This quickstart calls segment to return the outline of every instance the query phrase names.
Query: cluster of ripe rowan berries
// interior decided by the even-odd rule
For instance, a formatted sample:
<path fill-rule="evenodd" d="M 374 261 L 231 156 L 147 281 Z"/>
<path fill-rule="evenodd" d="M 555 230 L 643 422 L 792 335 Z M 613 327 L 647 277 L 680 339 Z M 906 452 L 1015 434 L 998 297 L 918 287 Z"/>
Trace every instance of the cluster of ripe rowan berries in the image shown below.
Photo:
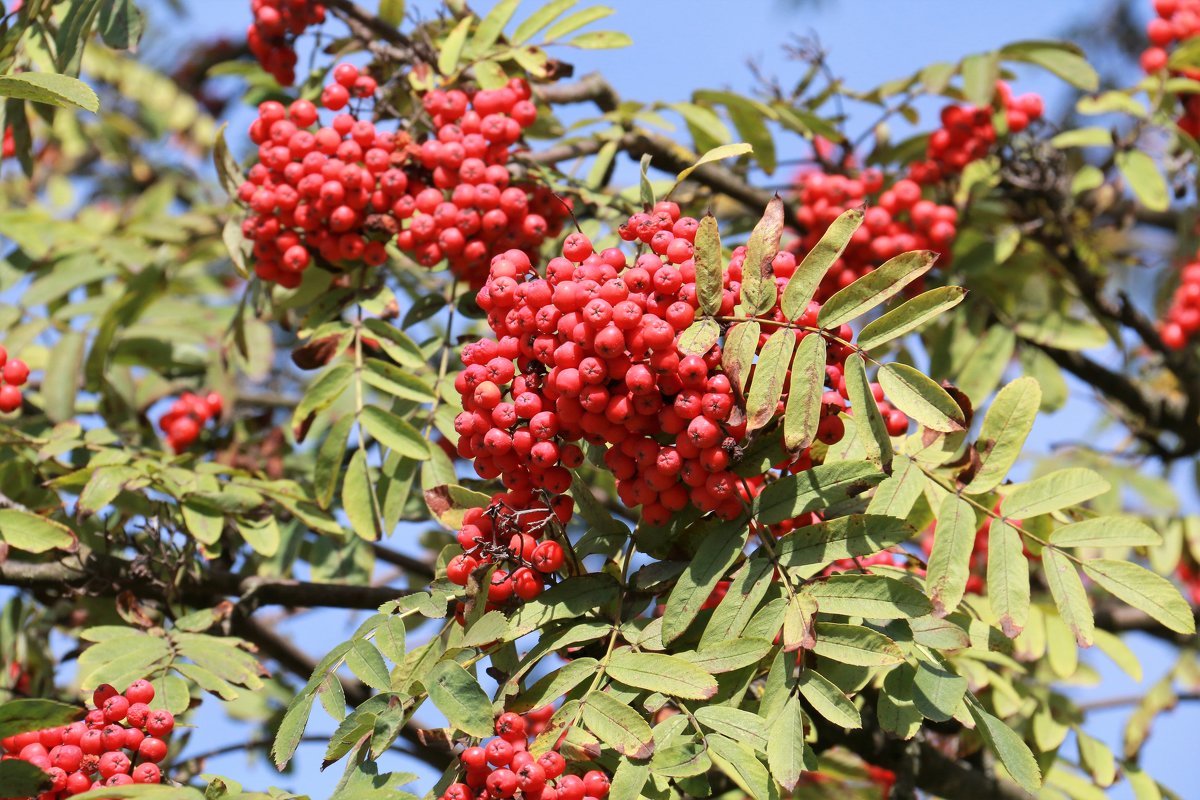
<path fill-rule="evenodd" d="M 820 302 L 900 253 L 926 249 L 939 252 L 939 266 L 946 266 L 950 260 L 952 245 L 957 233 L 957 211 L 952 205 L 941 205 L 925 197 L 921 185 L 910 179 L 901 179 L 885 190 L 883 175 L 876 169 L 867 169 L 856 175 L 845 175 L 815 171 L 801 173 L 797 179 L 798 206 L 796 216 L 803 228 L 798 239 L 789 245 L 789 250 L 801 256 L 815 247 L 832 222 L 848 209 L 866 207 L 863 224 L 854 234 L 839 260 L 831 266 L 814 298 Z"/>
<path fill-rule="evenodd" d="M 601 800 L 609 794 L 610 776 L 598 769 L 587 770 L 582 775 L 567 771 L 569 764 L 559 751 L 551 750 L 536 758 L 527 749 L 531 739 L 543 730 L 555 710 L 551 705 L 521 715 L 509 711 L 499 715 L 495 723 L 496 737 L 466 749 L 459 755 L 464 771 L 463 782 L 451 784 L 441 796 L 441 800 L 493 800 L 520 795 L 523 800 Z"/>
<path fill-rule="evenodd" d="M 1180 272 L 1180 282 L 1174 292 L 1171 303 L 1160 326 L 1160 334 L 1164 344 L 1171 349 L 1183 349 L 1200 329 L 1200 253 L 1194 259 L 1183 267 Z"/>
<path fill-rule="evenodd" d="M 289 86 L 294 83 L 297 58 L 293 42 L 310 26 L 324 23 L 326 11 L 323 5 L 307 0 L 251 0 L 251 9 L 254 19 L 247 31 L 247 45 L 264 69 L 282 86 Z"/>
<path fill-rule="evenodd" d="M 968 163 L 985 157 L 998 140 L 998 134 L 994 122 L 995 109 L 988 107 L 979 107 L 972 105 L 949 105 L 941 111 L 941 127 L 932 133 L 927 145 L 926 160 L 911 165 L 909 176 L 920 184 L 931 185 L 960 174 Z M 1019 133 L 1044 115 L 1044 102 L 1040 95 L 1030 92 L 1015 97 L 1005 81 L 996 81 L 996 100 L 1004 114 L 1008 134 Z"/>
<path fill-rule="evenodd" d="M 1193 604 L 1200 606 L 1200 566 L 1189 562 L 1185 556 L 1180 562 L 1177 569 L 1177 573 L 1180 580 L 1183 584 L 1187 594 Z"/>
<path fill-rule="evenodd" d="M 447 578 L 457 585 L 466 586 L 473 572 L 484 565 L 497 564 L 487 587 L 487 605 L 489 610 L 503 605 L 515 597 L 525 602 L 540 595 L 545 586 L 564 564 L 565 553 L 558 541 L 544 539 L 548 532 L 568 523 L 575 505 L 570 497 L 561 494 L 547 502 L 530 488 L 526 487 L 494 495 L 486 510 L 478 508 L 468 509 L 457 537 L 463 553 L 456 556 L 447 564 Z M 460 605 L 457 612 L 460 617 L 464 610 Z"/>
<path fill-rule="evenodd" d="M 515 78 L 504 88 L 467 93 L 459 90 L 427 92 L 422 101 L 434 123 L 433 137 L 417 145 L 408 134 L 378 130 L 374 124 L 351 113 L 338 113 L 328 126 L 320 126 L 317 106 L 301 99 L 286 107 L 272 100 L 259 105 L 259 116 L 250 127 L 250 137 L 259 147 L 259 159 L 239 189 L 239 198 L 251 208 L 242 226 L 244 236 L 254 242 L 255 272 L 261 279 L 294 288 L 316 256 L 334 266 L 361 262 L 375 267 L 387 261 L 385 245 L 390 239 L 422 265 L 431 268 L 446 260 L 453 274 L 480 286 L 492 255 L 514 247 L 533 255 L 548 236 L 557 236 L 571 208 L 543 187 L 512 182 L 506 166 L 524 131 L 538 117 L 527 82 Z M 333 69 L 334 82 L 323 90 L 320 104 L 329 111 L 342 111 L 353 98 L 368 98 L 376 92 L 376 81 L 348 63 Z"/>
<path fill-rule="evenodd" d="M 0 147 L 0 158 L 10 158 L 15 155 L 16 151 L 15 140 L 11 126 L 6 126 L 3 131 L 2 144 Z"/>
<path fill-rule="evenodd" d="M 0 345 L 0 413 L 11 413 L 20 408 L 22 401 L 21 387 L 26 383 L 30 371 L 25 362 L 20 359 L 14 358 L 10 359 L 5 348 Z"/>
<path fill-rule="evenodd" d="M 175 452 L 180 452 L 194 443 L 207 423 L 221 414 L 224 404 L 222 396 L 216 392 L 210 392 L 203 396 L 186 391 L 178 399 L 174 401 L 169 409 L 159 420 L 159 426 L 165 435 L 168 446 Z"/>
<path fill-rule="evenodd" d="M 169 711 L 149 708 L 156 691 L 148 681 L 138 679 L 122 694 L 109 684 L 100 685 L 93 694 L 94 709 L 81 721 L 64 726 L 17 734 L 0 741 L 4 759 L 17 758 L 35 765 L 50 775 L 53 786 L 38 796 L 36 800 L 58 800 L 102 787 L 160 783 L 162 775 L 158 764 L 166 757 L 168 749 L 166 739 L 174 728 L 174 717 Z"/>
<path fill-rule="evenodd" d="M 618 228 L 621 238 L 650 246 L 631 263 L 618 247 L 597 252 L 582 233 L 567 236 L 560 256 L 549 261 L 544 279 L 532 271 L 530 260 L 518 251 L 508 251 L 493 259 L 490 277 L 476 297 L 498 339 L 472 343 L 461 354 L 467 367 L 455 379 L 465 410 L 455 419 L 459 455 L 474 462 L 476 472 L 485 479 L 499 478 L 510 492 L 540 491 L 553 498 L 570 487 L 570 469 L 583 462 L 579 441 L 606 448 L 603 459 L 616 478 L 618 496 L 627 507 L 642 506 L 642 520 L 660 526 L 689 505 L 728 519 L 739 516 L 746 500 L 761 491 L 763 480 L 741 479 L 731 471 L 746 433 L 746 411 L 722 367 L 719 342 L 701 355 L 680 352 L 679 337 L 695 320 L 698 303 L 692 254 L 698 221 L 681 215 L 678 205 L 664 201 Z M 846 392 L 842 365 L 854 349 L 849 325 L 828 332 L 826 380 L 831 389 L 817 434 L 828 445 L 842 439 Z M 719 315 L 731 315 L 740 300 L 744 247 L 736 249 L 726 270 Z M 774 258 L 776 302 L 761 318 L 784 324 L 779 301 L 796 264 L 793 255 L 784 251 Z M 797 338 L 815 334 L 820 304 L 814 301 L 798 321 Z M 807 450 L 776 466 L 795 471 L 811 468 L 813 456 Z M 898 435 L 908 428 L 908 419 L 886 406 L 889 428 Z"/>
<path fill-rule="evenodd" d="M 1154 6 L 1157 16 L 1147 23 L 1146 32 L 1150 45 L 1141 55 L 1141 65 L 1149 75 L 1159 72 L 1167 67 L 1169 56 L 1167 48 L 1200 35 L 1200 3 L 1195 0 L 1154 0 Z M 1179 127 L 1194 138 L 1200 138 L 1200 96 L 1193 94 L 1183 94 L 1179 97 L 1183 112 L 1178 122 Z M 1192 79 L 1200 78 L 1200 70 L 1184 67 L 1170 72 Z"/>

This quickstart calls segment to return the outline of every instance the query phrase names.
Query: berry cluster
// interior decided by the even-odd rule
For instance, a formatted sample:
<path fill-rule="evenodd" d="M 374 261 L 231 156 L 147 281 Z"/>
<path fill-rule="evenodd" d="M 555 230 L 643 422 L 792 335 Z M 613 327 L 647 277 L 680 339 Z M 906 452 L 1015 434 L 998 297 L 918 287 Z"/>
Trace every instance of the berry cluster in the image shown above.
<path fill-rule="evenodd" d="M 1178 577 L 1183 584 L 1186 590 L 1186 594 L 1194 605 L 1200 606 L 1200 567 L 1184 558 L 1180 562 L 1177 569 Z"/>
<path fill-rule="evenodd" d="M 926 160 L 910 166 L 910 177 L 919 183 L 929 185 L 960 174 L 968 163 L 985 157 L 997 141 L 998 135 L 994 124 L 992 108 L 969 105 L 949 105 L 941 111 L 942 127 L 932 133 L 927 146 Z M 1033 122 L 1040 119 L 1044 112 L 1044 102 L 1040 95 L 1031 92 L 1015 97 L 1007 83 L 999 80 L 996 84 L 996 97 L 1004 113 L 1008 133 L 1021 133 Z"/>
<path fill-rule="evenodd" d="M 1200 35 L 1200 0 L 1154 0 L 1154 6 L 1157 16 L 1147 23 L 1146 32 L 1150 45 L 1141 55 L 1141 65 L 1148 74 L 1156 73 L 1166 68 L 1169 60 L 1168 47 Z M 1194 138 L 1200 138 L 1200 95 L 1187 94 L 1180 97 L 1183 113 L 1178 123 L 1179 127 Z M 1193 79 L 1200 78 L 1200 70 L 1185 68 L 1171 72 Z"/>
<path fill-rule="evenodd" d="M 161 783 L 161 771 L 158 765 L 167 755 L 168 747 L 165 740 L 174 728 L 174 717 L 169 711 L 149 708 L 156 692 L 148 681 L 140 680 L 130 685 L 123 695 L 107 683 L 98 687 L 93 694 L 94 709 L 81 721 L 65 726 L 18 734 L 0 741 L 4 759 L 18 758 L 37 766 L 51 776 L 52 788 L 39 795 L 37 800 L 58 800 L 102 787 Z"/>
<path fill-rule="evenodd" d="M 249 133 L 259 148 L 259 159 L 239 189 L 239 198 L 251 208 L 241 230 L 253 243 L 258 277 L 292 288 L 317 256 L 332 265 L 362 262 L 375 267 L 387 261 L 386 242 L 394 237 L 397 246 L 425 267 L 433 267 L 446 260 L 454 275 L 481 285 L 492 255 L 516 247 L 533 256 L 546 238 L 559 235 L 570 208 L 544 187 L 512 183 L 506 166 L 525 129 L 538 117 L 527 82 L 515 78 L 505 88 L 467 93 L 457 90 L 427 92 L 422 101 L 436 128 L 435 136 L 417 145 L 407 134 L 377 130 L 375 125 L 350 113 L 339 113 L 328 126 L 318 126 L 319 109 L 307 100 L 297 100 L 288 107 L 273 101 L 263 103 Z M 335 113 L 345 108 L 352 98 L 368 98 L 376 92 L 376 82 L 347 63 L 334 69 L 334 80 L 321 94 L 321 106 Z"/>
<path fill-rule="evenodd" d="M 477 474 L 487 479 L 499 478 L 510 492 L 560 494 L 570 485 L 570 469 L 583 461 L 578 441 L 606 448 L 603 459 L 616 478 L 618 495 L 626 506 L 642 506 L 642 520 L 660 526 L 689 505 L 733 519 L 764 484 L 761 476 L 744 480 L 732 473 L 746 430 L 745 409 L 722 367 L 720 343 L 699 355 L 679 351 L 680 336 L 694 321 L 698 304 L 692 255 L 698 220 L 682 216 L 676 203 L 662 202 L 649 213 L 635 215 L 618 230 L 622 239 L 649 246 L 631 263 L 618 247 L 595 252 L 591 242 L 579 232 L 566 237 L 561 256 L 548 262 L 545 279 L 532 272 L 529 258 L 515 250 L 493 258 L 490 277 L 476 297 L 498 339 L 475 342 L 462 350 L 466 369 L 455 378 L 464 410 L 455 420 L 459 455 L 473 461 Z M 853 351 L 851 328 L 828 331 L 827 391 L 818 436 L 827 445 L 842 439 L 846 391 L 842 364 Z M 731 315 L 740 300 L 744 248 L 737 248 L 725 273 L 720 315 Z M 774 258 L 776 304 L 762 318 L 786 322 L 778 303 L 797 262 L 785 251 Z M 797 338 L 815 334 L 820 304 L 814 301 L 798 321 Z M 777 466 L 797 472 L 812 467 L 813 455 L 805 450 Z M 890 430 L 897 435 L 909 427 L 906 416 L 885 406 Z"/>
<path fill-rule="evenodd" d="M 280 85 L 289 86 L 294 83 L 297 57 L 294 47 L 295 39 L 310 26 L 322 24 L 325 19 L 325 9 L 323 5 L 306 0 L 251 0 L 251 9 L 254 19 L 247 31 L 247 45 L 264 69 L 273 76 Z"/>
<path fill-rule="evenodd" d="M 921 185 L 910 179 L 901 179 L 885 190 L 883 176 L 878 170 L 868 169 L 852 176 L 815 171 L 802 173 L 797 179 L 798 204 L 796 215 L 803 227 L 801 235 L 788 248 L 800 257 L 814 248 L 831 223 L 846 210 L 866 206 L 863 224 L 851 239 L 840 259 L 832 265 L 816 294 L 816 300 L 820 302 L 900 253 L 921 249 L 930 249 L 939 253 L 939 266 L 946 266 L 950 260 L 950 251 L 957 232 L 958 211 L 951 205 L 941 205 L 924 197 Z"/>
<path fill-rule="evenodd" d="M 179 452 L 194 444 L 205 424 L 221 414 L 224 405 L 222 395 L 213 391 L 202 397 L 188 391 L 179 397 L 159 420 L 159 426 L 165 435 L 168 446 L 175 452 Z"/>
<path fill-rule="evenodd" d="M 16 358 L 9 359 L 8 354 L 4 347 L 0 345 L 0 413 L 11 413 L 20 408 L 22 401 L 22 393 L 20 387 L 26 383 L 30 370 L 24 361 Z"/>
<path fill-rule="evenodd" d="M 1165 345 L 1173 349 L 1183 349 L 1200 329 L 1200 253 L 1194 259 L 1183 267 L 1180 272 L 1180 282 L 1176 289 L 1160 328 L 1160 334 Z"/>
<path fill-rule="evenodd" d="M 465 587 L 474 571 L 485 565 L 500 565 L 492 572 L 487 589 L 488 610 L 499 607 L 515 597 L 526 602 L 538 596 L 553 575 L 562 568 L 565 557 L 563 548 L 557 541 L 543 540 L 556 521 L 563 526 L 570 520 L 574 506 L 571 497 L 560 495 L 545 503 L 528 487 L 494 495 L 487 509 L 472 508 L 465 513 L 463 525 L 458 532 L 458 541 L 464 552 L 454 557 L 447 565 L 447 578 L 454 583 Z M 575 466 L 583 462 L 581 452 Z"/>
<path fill-rule="evenodd" d="M 464 781 L 449 785 L 439 800 L 493 800 L 520 795 L 523 800 L 600 800 L 609 794 L 610 776 L 598 769 L 589 770 L 580 775 L 568 771 L 568 762 L 559 752 L 552 750 L 535 759 L 527 750 L 531 738 L 542 731 L 554 712 L 552 705 L 522 715 L 511 712 L 500 714 L 495 723 L 496 737 L 466 749 L 459 755 L 464 771 Z"/>
<path fill-rule="evenodd" d="M 16 151 L 15 139 L 11 126 L 6 126 L 3 131 L 2 144 L 0 147 L 0 158 L 10 158 L 15 155 Z"/>

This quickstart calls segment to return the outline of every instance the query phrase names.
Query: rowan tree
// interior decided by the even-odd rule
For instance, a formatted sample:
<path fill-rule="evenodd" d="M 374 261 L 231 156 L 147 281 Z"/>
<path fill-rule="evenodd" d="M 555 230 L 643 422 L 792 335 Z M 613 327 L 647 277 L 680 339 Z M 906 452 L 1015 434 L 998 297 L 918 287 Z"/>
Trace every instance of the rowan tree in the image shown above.
<path fill-rule="evenodd" d="M 751 94 L 698 86 L 687 102 L 620 96 L 603 74 L 575 75 L 572 52 L 655 44 L 588 0 L 446 2 L 433 14 L 407 13 L 402 0 L 253 0 L 245 40 L 195 43 L 167 66 L 139 53 L 146 12 L 132 0 L 17 0 L 0 5 L 0 199 L 0 583 L 10 588 L 0 623 L 0 797 L 300 798 L 305 786 L 283 774 L 280 790 L 210 773 L 208 760 L 244 748 L 281 769 L 324 748 L 322 765 L 343 775 L 333 797 L 558 800 L 712 798 L 1094 798 L 1113 787 L 1142 799 L 1179 796 L 1139 766 L 1155 717 L 1195 694 L 1200 525 L 1170 477 L 1200 454 L 1200 256 L 1194 252 L 1200 124 L 1200 1 L 1154 0 L 1144 29 L 1103 28 L 1141 62 L 1135 81 L 1103 80 L 1078 45 L 1029 39 L 864 88 L 840 80 L 820 46 L 792 46 L 791 74 L 761 78 Z M 1104 659 L 1141 681 L 1137 638 L 1148 634 L 1173 646 L 1178 660 L 1133 703 L 1120 750 L 1109 749 L 1072 693 Z M 1026 442 L 1039 415 L 1093 401 L 1121 436 L 1115 449 L 1080 442 L 1048 452 Z M 197 707 L 252 725 L 252 740 L 206 746 Z M 1075 95 L 1066 114 L 1020 84 L 1035 69 Z M 400 751 L 443 775 L 433 783 L 391 769 Z M 318 621 L 300 642 L 280 630 L 294 619 Z"/>

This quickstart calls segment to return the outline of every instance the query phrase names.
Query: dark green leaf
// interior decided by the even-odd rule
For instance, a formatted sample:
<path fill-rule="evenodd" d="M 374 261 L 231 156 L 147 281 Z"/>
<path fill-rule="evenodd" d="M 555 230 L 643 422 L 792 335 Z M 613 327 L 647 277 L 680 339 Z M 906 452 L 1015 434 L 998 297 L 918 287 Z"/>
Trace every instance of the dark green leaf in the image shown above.
<path fill-rule="evenodd" d="M 67 108 L 79 108 L 95 113 L 99 111 L 99 100 L 94 91 L 86 84 L 75 78 L 60 74 L 39 72 L 25 72 L 0 76 L 0 97 L 10 97 Z"/>
<path fill-rule="evenodd" d="M 947 494 L 942 501 L 938 510 L 933 546 L 929 559 L 926 583 L 928 593 L 933 605 L 935 616 L 943 617 L 955 610 L 964 595 L 970 572 L 970 557 L 973 550 L 976 536 L 976 519 L 974 509 L 962 498 L 954 494 Z"/>
<path fill-rule="evenodd" d="M 748 531 L 746 519 L 742 517 L 731 522 L 721 522 L 709 530 L 697 549 L 696 554 L 673 588 L 667 600 L 662 635 L 664 643 L 671 643 L 686 631 L 717 584 L 741 554 Z"/>
<path fill-rule="evenodd" d="M 613 654 L 605 670 L 613 679 L 629 686 L 683 698 L 700 700 L 710 698 L 717 693 L 717 684 L 714 678 L 704 670 L 677 656 L 655 653 L 644 653 L 622 650 Z"/>
<path fill-rule="evenodd" d="M 1041 786 L 1041 775 L 1037 762 L 1029 748 L 1014 729 L 986 711 L 976 702 L 967 704 L 971 714 L 975 721 L 979 732 L 1012 777 L 1023 789 L 1031 794 L 1037 794 Z"/>
<path fill-rule="evenodd" d="M 98 26 L 105 44 L 116 49 L 135 50 L 144 29 L 144 16 L 132 0 L 104 0 L 100 13 Z"/>
<path fill-rule="evenodd" d="M 886 478 L 875 465 L 865 462 L 832 462 L 792 475 L 787 475 L 770 484 L 753 500 L 752 514 L 760 524 L 771 525 L 816 510 L 830 507 L 862 494 Z"/>
<path fill-rule="evenodd" d="M 769 337 L 760 354 L 754 369 L 753 379 L 750 384 L 746 402 L 746 429 L 748 433 L 763 427 L 774 418 L 796 342 L 795 332 L 786 328 L 779 328 Z"/>
<path fill-rule="evenodd" d="M 833 575 L 805 586 L 802 591 L 816 600 L 818 608 L 822 613 L 864 617 L 871 619 L 892 619 L 921 617 L 931 612 L 930 601 L 916 588 L 900 580 L 880 575 Z"/>
<path fill-rule="evenodd" d="M 0 509 L 0 540 L 17 550 L 32 553 L 42 553 L 53 549 L 73 550 L 76 543 L 76 536 L 67 527 L 59 523 L 26 511 L 11 509 Z"/>
<path fill-rule="evenodd" d="M 815 440 L 821 414 L 825 378 L 826 346 L 824 337 L 811 333 L 800 340 L 791 369 L 791 378 L 784 418 L 784 445 L 790 450 L 803 450 L 810 446 Z"/>
<path fill-rule="evenodd" d="M 363 409 L 360 417 L 362 424 L 373 438 L 385 447 L 405 457 L 420 460 L 429 460 L 429 444 L 419 431 L 410 424 L 393 413 L 374 406 L 368 406 Z"/>
<path fill-rule="evenodd" d="M 761 328 L 760 323 L 755 320 L 737 323 L 728 331 L 722 355 L 722 369 L 729 378 L 732 384 L 740 390 L 744 390 L 746 385 L 758 346 Z"/>
<path fill-rule="evenodd" d="M 742 269 L 742 296 L 741 306 L 752 316 L 766 312 L 776 304 L 777 290 L 774 280 L 772 262 L 777 254 L 784 225 L 784 211 L 782 199 L 776 195 L 769 203 L 762 217 L 755 226 L 749 239 Z"/>
<path fill-rule="evenodd" d="M 818 655 L 845 664 L 870 667 L 894 665 L 904 662 L 903 653 L 891 639 L 876 631 L 860 626 L 834 623 L 818 622 L 816 644 L 812 651 Z"/>
<path fill-rule="evenodd" d="M 715 217 L 708 213 L 701 220 L 695 236 L 694 258 L 696 277 L 696 289 L 700 313 L 711 316 L 719 311 L 723 295 L 723 275 L 724 269 L 719 230 Z"/>
<path fill-rule="evenodd" d="M 814 248 L 807 253 L 786 285 L 781 302 L 782 311 L 787 319 L 794 322 L 804 314 L 818 287 L 829 269 L 841 256 L 853 235 L 862 224 L 863 211 L 859 209 L 848 209 L 832 222 Z"/>
<path fill-rule="evenodd" d="M 966 296 L 968 290 L 957 286 L 946 286 L 932 289 L 908 300 L 864 326 L 857 339 L 858 344 L 862 349 L 870 350 L 918 328 L 948 310 L 958 305 Z"/>
<path fill-rule="evenodd" d="M 916 532 L 905 522 L 892 517 L 865 515 L 851 515 L 821 522 L 794 531 L 779 541 L 778 554 L 780 562 L 789 569 L 794 569 L 807 576 L 814 575 L 834 560 L 870 555 L 908 540 Z"/>
<path fill-rule="evenodd" d="M 646 759 L 652 755 L 654 747 L 652 732 L 647 722 L 636 711 L 607 693 L 598 691 L 588 694 L 583 700 L 582 720 L 585 726 L 599 738 L 618 752 L 631 758 Z"/>
<path fill-rule="evenodd" d="M 767 749 L 768 763 L 771 773 L 779 784 L 791 793 L 798 783 L 805 768 L 805 743 L 804 720 L 798 698 L 791 696 L 782 711 L 771 724 Z"/>
<path fill-rule="evenodd" d="M 812 668 L 800 670 L 798 681 L 798 687 L 801 694 L 809 703 L 817 713 L 837 726 L 848 729 L 857 729 L 862 727 L 861 714 L 851 699 L 831 681 Z"/>
<path fill-rule="evenodd" d="M 906 286 L 927 272 L 937 259 L 937 254 L 931 251 L 911 251 L 894 257 L 831 296 L 822 307 L 818 317 L 818 324 L 823 328 L 835 328 L 860 316 L 900 292 Z"/>
<path fill-rule="evenodd" d="M 471 736 L 484 737 L 491 735 L 494 731 L 492 707 L 487 695 L 474 677 L 456 662 L 447 660 L 438 663 L 427 678 L 423 679 L 431 701 L 443 713 L 453 726 Z"/>
<path fill-rule="evenodd" d="M 0 704 L 0 738 L 5 738 L 22 733 L 66 725 L 79 718 L 83 712 L 79 707 L 45 699 L 20 698 Z"/>

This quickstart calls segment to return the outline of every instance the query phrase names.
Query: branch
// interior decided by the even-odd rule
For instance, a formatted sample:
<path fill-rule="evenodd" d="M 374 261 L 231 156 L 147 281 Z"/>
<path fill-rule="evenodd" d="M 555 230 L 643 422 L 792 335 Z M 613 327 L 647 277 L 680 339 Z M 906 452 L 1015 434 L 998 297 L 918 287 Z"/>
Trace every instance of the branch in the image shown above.
<path fill-rule="evenodd" d="M 651 164 L 655 169 L 669 173 L 677 173 L 692 166 L 698 159 L 698 155 L 667 137 L 657 134 L 634 130 L 618 139 L 618 148 L 636 160 L 645 155 L 651 155 Z M 689 179 L 738 202 L 754 215 L 760 215 L 774 196 L 772 192 L 754 187 L 732 170 L 715 163 L 702 165 L 692 173 Z M 537 88 L 538 97 L 549 104 L 562 105 L 592 102 L 604 113 L 615 111 L 621 100 L 614 88 L 600 74 L 592 73 L 572 84 L 556 84 Z M 595 154 L 607 141 L 589 139 L 527 155 L 527 159 L 535 163 L 550 164 Z M 798 221 L 791 207 L 785 207 L 785 214 L 794 226 Z"/>
<path fill-rule="evenodd" d="M 325 4 L 347 27 L 353 37 L 357 39 L 371 52 L 392 60 L 407 64 L 417 61 L 436 64 L 437 54 L 424 43 L 415 42 L 395 27 L 386 23 L 350 0 L 326 0 Z"/>
<path fill-rule="evenodd" d="M 1131 632 L 1135 631 L 1145 633 L 1181 646 L 1194 646 L 1198 640 L 1195 635 L 1180 634 L 1167 629 L 1147 614 L 1129 606 L 1113 602 L 1106 602 L 1095 605 L 1094 614 L 1096 626 L 1113 633 Z M 1200 628 L 1200 607 L 1193 607 L 1193 616 Z"/>

